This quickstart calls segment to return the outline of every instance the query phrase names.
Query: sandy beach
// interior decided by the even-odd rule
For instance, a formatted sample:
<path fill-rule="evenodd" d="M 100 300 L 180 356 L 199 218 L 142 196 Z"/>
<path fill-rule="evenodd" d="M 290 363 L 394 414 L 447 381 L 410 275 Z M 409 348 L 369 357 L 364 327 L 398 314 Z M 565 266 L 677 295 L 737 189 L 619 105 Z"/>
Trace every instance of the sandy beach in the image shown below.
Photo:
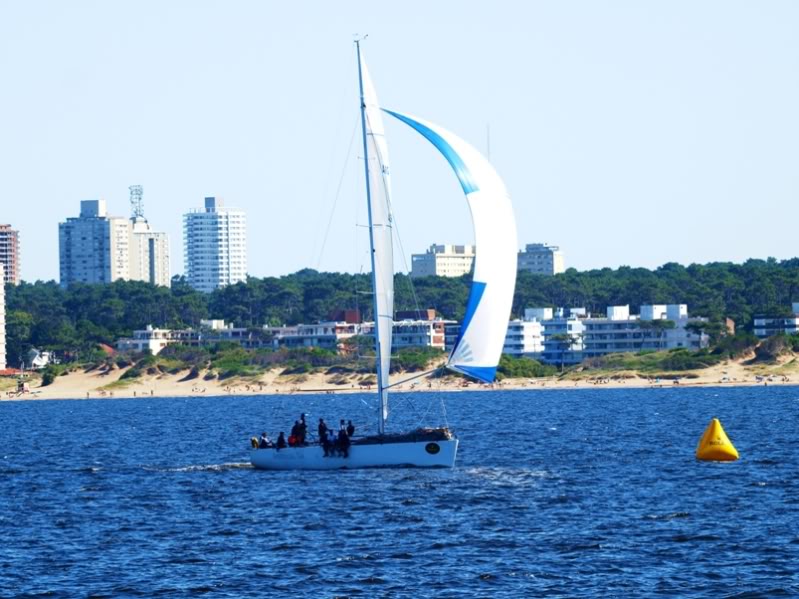
<path fill-rule="evenodd" d="M 0 390 L 1 399 L 68 399 L 138 397 L 150 396 L 167 397 L 309 393 L 343 393 L 375 390 L 368 382 L 374 377 L 355 374 L 347 376 L 320 373 L 282 376 L 278 369 L 250 379 L 205 380 L 202 373 L 196 378 L 188 379 L 188 371 L 171 374 L 144 375 L 135 379 L 121 379 L 125 369 L 108 371 L 74 371 L 56 378 L 51 385 L 43 387 L 39 378 L 35 377 L 30 381 L 28 393 L 15 393 L 16 383 L 13 379 L 5 379 Z M 406 373 L 392 376 L 395 391 L 432 391 L 541 389 L 618 388 L 637 388 L 715 386 L 786 385 L 799 383 L 799 364 L 794 356 L 773 364 L 760 364 L 747 360 L 732 361 L 707 369 L 646 376 L 626 371 L 611 372 L 571 371 L 562 376 L 531 379 L 509 379 L 490 385 L 469 382 L 457 377 L 425 378 L 401 382 L 415 375 Z"/>

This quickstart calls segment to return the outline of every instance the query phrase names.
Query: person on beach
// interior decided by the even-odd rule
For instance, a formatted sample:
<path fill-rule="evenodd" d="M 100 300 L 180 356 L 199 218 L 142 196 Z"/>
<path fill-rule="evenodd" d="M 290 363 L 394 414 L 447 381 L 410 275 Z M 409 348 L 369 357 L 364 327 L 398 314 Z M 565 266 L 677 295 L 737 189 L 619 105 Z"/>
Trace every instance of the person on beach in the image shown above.
<path fill-rule="evenodd" d="M 347 436 L 351 439 L 354 435 L 355 431 L 355 427 L 352 421 L 353 420 L 348 420 L 348 424 L 346 428 Z"/>
<path fill-rule="evenodd" d="M 277 450 L 283 449 L 287 447 L 287 445 L 285 437 L 285 433 L 281 431 L 279 434 L 276 445 Z"/>

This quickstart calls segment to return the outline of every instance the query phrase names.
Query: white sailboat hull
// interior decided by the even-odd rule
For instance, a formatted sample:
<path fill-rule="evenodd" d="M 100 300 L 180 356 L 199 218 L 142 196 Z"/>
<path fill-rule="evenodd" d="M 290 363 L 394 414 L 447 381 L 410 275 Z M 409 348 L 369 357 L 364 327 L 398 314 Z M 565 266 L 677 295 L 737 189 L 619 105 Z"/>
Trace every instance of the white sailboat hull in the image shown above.
<path fill-rule="evenodd" d="M 322 470 L 391 467 L 449 468 L 454 466 L 459 440 L 453 438 L 439 441 L 420 441 L 396 443 L 353 445 L 349 448 L 349 457 L 324 457 L 323 447 L 316 445 L 292 447 L 279 450 L 271 448 L 250 450 L 250 459 L 253 466 L 260 469 L 277 470 Z"/>

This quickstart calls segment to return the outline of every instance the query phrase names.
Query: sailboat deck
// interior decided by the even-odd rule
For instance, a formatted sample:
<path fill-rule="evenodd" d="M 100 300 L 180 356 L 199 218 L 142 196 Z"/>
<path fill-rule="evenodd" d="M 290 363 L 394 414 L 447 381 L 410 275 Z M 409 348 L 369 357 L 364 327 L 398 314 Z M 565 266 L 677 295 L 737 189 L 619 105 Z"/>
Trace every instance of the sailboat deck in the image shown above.
<path fill-rule="evenodd" d="M 455 438 L 448 428 L 420 428 L 407 433 L 377 435 L 355 439 L 352 440 L 352 445 L 364 445 L 385 444 L 419 442 L 429 442 L 450 440 Z"/>

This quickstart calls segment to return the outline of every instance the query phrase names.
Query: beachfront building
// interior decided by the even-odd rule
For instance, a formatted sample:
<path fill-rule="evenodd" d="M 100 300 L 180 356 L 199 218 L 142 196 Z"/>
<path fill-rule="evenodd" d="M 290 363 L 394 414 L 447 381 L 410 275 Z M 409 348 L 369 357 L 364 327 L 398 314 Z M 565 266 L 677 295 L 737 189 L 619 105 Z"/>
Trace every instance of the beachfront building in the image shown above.
<path fill-rule="evenodd" d="M 210 292 L 222 287 L 240 282 L 246 282 L 247 272 L 246 227 L 246 214 L 241 210 L 225 207 L 220 197 L 206 197 L 204 201 L 204 209 L 192 211 L 184 215 L 184 251 L 186 276 L 190 285 L 199 291 Z"/>
<path fill-rule="evenodd" d="M 178 341 L 173 331 L 169 329 L 165 329 L 155 328 L 149 325 L 143 330 L 134 330 L 132 338 L 122 338 L 117 341 L 116 346 L 117 350 L 123 352 L 148 352 L 153 355 L 157 355 L 167 346 Z"/>
<path fill-rule="evenodd" d="M 446 347 L 446 326 L 455 322 L 441 319 L 406 319 L 394 321 L 392 329 L 392 349 L 397 350 L 410 347 L 428 347 L 444 351 Z M 374 322 L 367 322 L 362 325 L 361 334 L 371 336 L 374 332 Z"/>
<path fill-rule="evenodd" d="M 561 365 L 577 364 L 588 358 L 614 353 L 637 352 L 645 350 L 655 351 L 682 348 L 694 350 L 707 347 L 709 343 L 708 335 L 694 330 L 689 324 L 707 320 L 699 318 L 689 318 L 686 304 L 642 305 L 638 314 L 630 314 L 630 306 L 607 306 L 605 317 L 591 317 L 584 308 L 556 308 L 530 308 L 525 311 L 525 321 L 539 321 L 543 328 L 543 351 L 537 357 L 543 362 Z"/>
<path fill-rule="evenodd" d="M 686 304 L 672 304 L 670 305 L 646 305 L 641 307 L 638 315 L 630 315 L 628 306 L 608 306 L 605 318 L 588 318 L 584 320 L 585 327 L 583 357 L 588 358 L 614 353 L 637 352 L 645 350 L 657 351 L 681 348 L 696 350 L 707 347 L 709 343 L 709 336 L 692 330 L 687 327 L 690 321 Z M 691 319 L 695 322 L 705 319 Z"/>
<path fill-rule="evenodd" d="M 0 281 L 11 284 L 18 285 L 20 281 L 20 250 L 19 233 L 7 224 L 0 224 L 0 264 L 3 265 L 5 274 Z"/>
<path fill-rule="evenodd" d="M 263 329 L 265 334 L 272 339 L 272 345 L 275 349 L 280 348 L 319 348 L 339 352 L 346 351 L 345 341 L 361 333 L 361 324 L 342 321 L 327 321 L 313 324 L 301 324 L 290 326 L 264 326 Z"/>
<path fill-rule="evenodd" d="M 510 321 L 508 327 L 503 348 L 503 353 L 515 356 L 522 356 L 526 355 L 535 357 L 543 352 L 544 348 L 543 324 L 536 319 L 516 319 Z"/>
<path fill-rule="evenodd" d="M 526 244 L 525 250 L 519 252 L 518 255 L 517 267 L 519 272 L 526 271 L 536 274 L 549 275 L 554 275 L 565 271 L 565 264 L 564 257 L 558 246 L 553 246 L 543 243 Z"/>
<path fill-rule="evenodd" d="M 5 370 L 7 364 L 6 357 L 5 311 L 5 285 L 0 283 L 0 370 Z M 3 281 L 4 275 L 4 265 L 0 262 L 0 281 Z"/>
<path fill-rule="evenodd" d="M 537 357 L 542 361 L 548 363 L 562 365 L 576 364 L 582 361 L 583 337 L 585 329 L 584 321 L 586 317 L 586 310 L 582 308 L 573 308 L 569 309 L 559 308 L 529 308 L 525 310 L 525 320 L 537 320 L 543 324 L 543 352 Z"/>
<path fill-rule="evenodd" d="M 117 280 L 137 280 L 165 286 L 170 286 L 169 243 L 167 234 L 153 231 L 143 215 L 135 215 L 130 219 L 108 215 L 106 200 L 81 200 L 80 216 L 68 218 L 59 225 L 60 281 L 63 288 L 77 282 L 88 283 L 110 283 Z"/>
<path fill-rule="evenodd" d="M 784 317 L 774 317 L 756 316 L 754 319 L 754 334 L 760 338 L 766 338 L 774 335 L 783 334 L 793 335 L 799 333 L 799 302 L 792 303 L 792 316 Z"/>
<path fill-rule="evenodd" d="M 254 349 L 271 346 L 271 343 L 263 332 L 244 327 L 235 327 L 230 324 L 226 324 L 224 320 L 200 320 L 200 328 L 174 329 L 167 329 L 155 328 L 148 325 L 146 329 L 133 331 L 133 336 L 129 338 L 121 338 L 116 343 L 117 350 L 124 352 L 141 352 L 148 351 L 155 356 L 169 345 L 178 344 L 194 347 L 209 346 L 223 342 L 232 342 L 248 349 Z"/>
<path fill-rule="evenodd" d="M 475 256 L 475 247 L 471 245 L 437 245 L 433 244 L 424 254 L 412 254 L 412 262 L 411 277 L 416 278 L 430 276 L 459 277 L 472 272 Z"/>

